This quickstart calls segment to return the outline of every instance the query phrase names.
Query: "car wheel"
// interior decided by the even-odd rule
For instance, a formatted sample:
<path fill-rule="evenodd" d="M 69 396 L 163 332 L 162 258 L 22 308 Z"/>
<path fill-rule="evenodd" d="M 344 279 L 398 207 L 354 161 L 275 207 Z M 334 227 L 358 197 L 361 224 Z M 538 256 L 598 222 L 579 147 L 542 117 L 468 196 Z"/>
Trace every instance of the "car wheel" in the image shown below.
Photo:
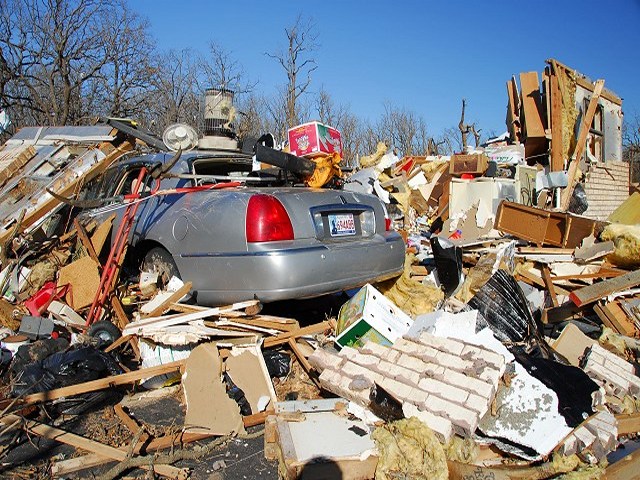
<path fill-rule="evenodd" d="M 161 247 L 154 247 L 146 253 L 141 264 L 142 271 L 153 272 L 157 272 L 159 275 L 160 285 L 162 289 L 170 280 L 174 276 L 181 278 L 177 267 L 170 253 L 165 249 Z"/>
<path fill-rule="evenodd" d="M 91 325 L 87 332 L 88 335 L 97 339 L 101 347 L 105 347 L 111 344 L 121 337 L 121 333 L 117 326 L 109 321 L 103 320 L 104 321 L 99 321 Z"/>

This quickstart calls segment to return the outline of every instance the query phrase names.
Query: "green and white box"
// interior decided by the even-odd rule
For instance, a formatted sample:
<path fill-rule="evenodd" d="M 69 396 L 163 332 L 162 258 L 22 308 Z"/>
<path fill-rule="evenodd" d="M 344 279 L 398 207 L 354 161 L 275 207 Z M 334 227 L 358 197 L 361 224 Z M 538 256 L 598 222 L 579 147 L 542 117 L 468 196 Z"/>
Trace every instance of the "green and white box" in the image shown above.
<path fill-rule="evenodd" d="M 360 347 L 368 340 L 384 345 L 391 345 L 409 330 L 413 320 L 391 301 L 371 285 L 366 284 L 347 302 L 341 307 L 338 317 L 336 342 L 338 349 L 345 346 Z"/>

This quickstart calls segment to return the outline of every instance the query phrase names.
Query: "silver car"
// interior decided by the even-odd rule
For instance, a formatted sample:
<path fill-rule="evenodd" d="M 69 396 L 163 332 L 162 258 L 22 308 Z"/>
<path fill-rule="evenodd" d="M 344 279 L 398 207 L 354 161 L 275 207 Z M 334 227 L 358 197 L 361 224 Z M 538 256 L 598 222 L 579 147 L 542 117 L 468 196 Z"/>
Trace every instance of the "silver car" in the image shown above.
<path fill-rule="evenodd" d="M 145 176 L 142 198 L 131 233 L 128 257 L 137 261 L 143 271 L 158 271 L 165 280 L 174 275 L 192 283 L 192 295 L 197 303 L 203 305 L 220 305 L 256 298 L 263 302 L 317 296 L 349 289 L 395 276 L 402 271 L 405 249 L 402 237 L 391 229 L 384 206 L 376 196 L 334 189 L 315 189 L 287 185 L 286 172 L 279 170 L 260 170 L 252 173 L 252 156 L 240 152 L 208 150 L 185 152 L 156 185 L 151 175 Z M 122 197 L 131 193 L 142 169 L 152 170 L 171 161 L 171 154 L 163 153 L 132 158 L 114 165 L 85 188 L 82 197 L 86 200 L 103 200 L 105 205 L 82 212 L 82 217 L 94 217 L 99 222 L 115 212 L 117 218 L 112 232 L 116 232 L 127 203 Z"/>

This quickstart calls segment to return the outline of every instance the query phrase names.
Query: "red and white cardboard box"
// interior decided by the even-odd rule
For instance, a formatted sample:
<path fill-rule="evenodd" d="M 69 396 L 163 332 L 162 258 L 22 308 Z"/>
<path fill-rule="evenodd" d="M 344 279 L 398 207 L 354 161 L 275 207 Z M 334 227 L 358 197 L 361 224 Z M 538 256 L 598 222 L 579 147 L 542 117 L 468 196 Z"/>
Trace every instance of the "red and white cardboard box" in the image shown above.
<path fill-rule="evenodd" d="M 337 153 L 342 157 L 342 144 L 340 132 L 334 128 L 316 121 L 302 124 L 288 130 L 288 137 L 290 152 L 294 155 L 303 157 L 310 156 L 320 153 L 325 153 L 330 154 Z"/>

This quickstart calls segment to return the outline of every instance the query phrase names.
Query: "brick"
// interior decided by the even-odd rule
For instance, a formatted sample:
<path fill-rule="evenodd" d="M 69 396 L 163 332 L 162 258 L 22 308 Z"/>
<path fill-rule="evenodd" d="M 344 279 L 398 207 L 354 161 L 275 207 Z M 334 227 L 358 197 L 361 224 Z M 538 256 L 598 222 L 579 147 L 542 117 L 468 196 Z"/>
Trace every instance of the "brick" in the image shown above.
<path fill-rule="evenodd" d="M 596 437 L 583 426 L 581 426 L 574 430 L 573 435 L 577 438 L 578 442 L 578 450 L 582 450 L 587 448 L 591 446 L 596 439 Z"/>
<path fill-rule="evenodd" d="M 426 332 L 420 334 L 417 340 L 424 345 L 433 347 L 441 351 L 456 355 L 462 354 L 465 346 L 463 342 L 453 339 L 435 336 Z"/>
<path fill-rule="evenodd" d="M 412 388 L 407 396 L 406 401 L 412 404 L 416 405 L 420 405 L 426 400 L 427 396 L 426 392 L 419 388 Z"/>
<path fill-rule="evenodd" d="M 404 367 L 400 365 L 394 365 L 391 371 L 392 376 L 397 380 L 416 386 L 420 380 L 421 376 L 419 373 Z"/>
<path fill-rule="evenodd" d="M 423 373 L 425 366 L 425 362 L 418 358 L 411 356 L 407 354 L 401 354 L 398 359 L 397 363 L 403 367 L 408 368 L 416 372 Z"/>
<path fill-rule="evenodd" d="M 391 394 L 395 397 L 400 400 L 404 400 L 409 397 L 412 387 L 406 384 L 396 380 L 389 378 L 384 378 L 380 384 L 382 388 Z"/>
<path fill-rule="evenodd" d="M 367 341 L 364 345 L 360 350 L 363 353 L 371 354 L 377 357 L 382 358 L 389 348 L 371 341 Z"/>
<path fill-rule="evenodd" d="M 308 358 L 309 363 L 317 370 L 321 372 L 327 368 L 331 368 L 335 370 L 338 370 L 344 360 L 341 356 L 332 353 L 325 350 L 321 348 L 318 348 Z"/>
<path fill-rule="evenodd" d="M 456 355 L 454 355 L 441 351 L 434 360 L 438 364 L 446 368 L 455 370 L 459 371 L 463 371 L 473 369 L 473 362 L 463 359 Z"/>
<path fill-rule="evenodd" d="M 372 378 L 371 370 L 367 368 L 356 364 L 348 360 L 342 367 L 340 371 L 343 375 L 353 378 L 359 375 L 361 375 L 367 378 Z"/>
<path fill-rule="evenodd" d="M 477 394 L 488 399 L 492 398 L 494 394 L 494 386 L 481 380 L 478 378 L 471 377 L 461 373 L 453 371 L 446 371 L 446 381 L 451 384 Z"/>
<path fill-rule="evenodd" d="M 606 359 L 605 366 L 608 364 L 612 364 L 612 369 L 614 365 L 619 369 L 635 375 L 635 369 L 633 365 L 617 355 L 609 351 L 602 347 L 598 344 L 594 344 L 591 348 L 591 353 L 595 353 L 605 358 Z"/>
<path fill-rule="evenodd" d="M 372 367 L 376 365 L 380 362 L 380 358 L 376 356 L 370 354 L 366 354 L 358 352 L 358 354 L 352 357 L 350 360 L 355 363 L 362 366 L 368 367 Z"/>
<path fill-rule="evenodd" d="M 431 395 L 431 394 L 436 395 L 443 399 L 450 400 L 463 406 L 469 395 L 468 391 L 456 387 L 432 378 L 423 378 L 419 384 L 419 388 Z"/>
<path fill-rule="evenodd" d="M 561 448 L 561 451 L 564 456 L 568 456 L 572 455 L 576 453 L 578 448 L 578 440 L 575 435 L 571 434 L 565 440 Z"/>
<path fill-rule="evenodd" d="M 423 373 L 423 377 L 427 377 L 440 378 L 444 377 L 446 369 L 439 365 L 432 363 L 426 362 Z"/>
<path fill-rule="evenodd" d="M 384 376 L 388 376 L 395 365 L 396 364 L 388 362 L 386 361 L 382 360 L 374 367 L 373 368 Z"/>
<path fill-rule="evenodd" d="M 478 378 L 497 387 L 497 385 L 502 375 L 500 371 L 490 367 L 485 368 L 479 373 Z"/>
<path fill-rule="evenodd" d="M 427 346 L 423 346 L 421 352 L 415 355 L 415 356 L 428 363 L 433 363 L 438 364 L 437 358 L 441 353 L 440 351 L 434 348 Z"/>
<path fill-rule="evenodd" d="M 429 395 L 427 399 L 424 403 L 424 409 L 436 415 L 449 419 L 455 426 L 457 431 L 463 434 L 470 434 L 474 432 L 477 427 L 479 421 L 479 417 L 477 413 L 457 404 L 440 398 L 434 395 Z"/>
<path fill-rule="evenodd" d="M 479 359 L 491 365 L 498 370 L 502 370 L 505 365 L 505 360 L 504 356 L 498 353 L 491 350 L 482 348 L 474 345 L 466 344 L 462 354 L 463 357 L 467 358 L 467 355 L 471 355 L 471 358 L 475 359 Z"/>
<path fill-rule="evenodd" d="M 401 352 L 398 351 L 390 348 L 388 348 L 386 352 L 381 358 L 391 363 L 396 363 L 401 355 Z"/>
<path fill-rule="evenodd" d="M 464 404 L 464 406 L 479 413 L 477 414 L 481 417 L 488 411 L 490 403 L 489 399 L 480 396 L 470 392 Z"/>
<path fill-rule="evenodd" d="M 403 407 L 403 412 L 406 418 L 416 417 L 434 431 L 440 442 L 447 443 L 453 435 L 453 426 L 450 420 L 433 414 L 425 410 L 421 410 L 416 406 L 409 404 L 405 404 Z"/>
<path fill-rule="evenodd" d="M 421 345 L 411 341 L 405 338 L 400 338 L 393 344 L 392 348 L 395 350 L 412 355 L 418 355 L 423 351 L 424 347 Z"/>
<path fill-rule="evenodd" d="M 350 359 L 355 356 L 359 355 L 359 351 L 353 347 L 345 346 L 340 350 L 339 355 L 343 357 L 343 358 Z"/>
<path fill-rule="evenodd" d="M 606 390 L 611 392 L 614 396 L 623 396 L 629 391 L 630 385 L 624 378 L 613 372 L 604 368 L 602 365 L 595 363 L 588 362 L 584 369 L 586 373 L 594 376 L 604 383 Z"/>

